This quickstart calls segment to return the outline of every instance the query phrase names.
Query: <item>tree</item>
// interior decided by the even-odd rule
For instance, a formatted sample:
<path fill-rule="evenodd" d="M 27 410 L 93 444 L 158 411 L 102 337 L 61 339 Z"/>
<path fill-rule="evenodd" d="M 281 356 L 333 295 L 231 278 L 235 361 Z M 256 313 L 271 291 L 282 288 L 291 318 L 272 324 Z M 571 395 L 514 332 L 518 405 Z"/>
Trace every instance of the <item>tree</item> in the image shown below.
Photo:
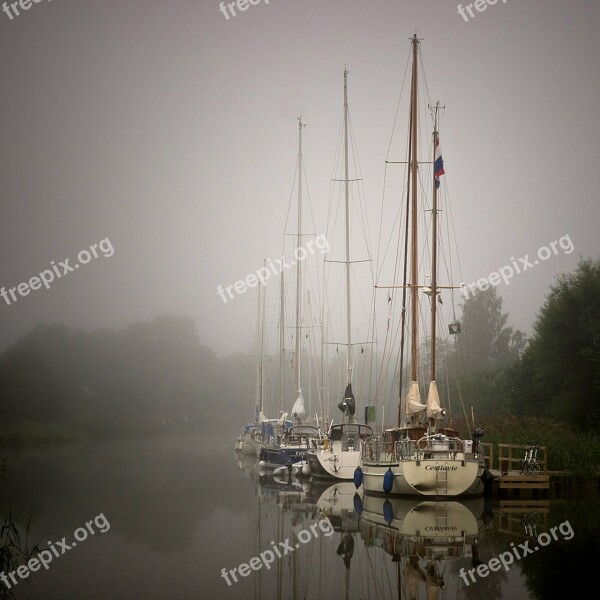
<path fill-rule="evenodd" d="M 523 414 L 537 414 L 567 421 L 581 429 L 597 429 L 600 423 L 600 260 L 581 259 L 574 273 L 559 276 L 550 291 L 534 325 L 534 335 L 524 355 L 522 364 L 513 373 L 513 383 L 516 393 L 515 398 L 521 404 L 515 408 Z"/>
<path fill-rule="evenodd" d="M 525 335 L 520 331 L 507 326 L 508 314 L 502 312 L 502 298 L 497 295 L 496 287 L 491 287 L 484 291 L 479 290 L 462 304 L 461 333 L 455 337 L 457 351 L 450 364 L 455 374 L 451 379 L 455 380 L 462 391 L 459 396 L 465 399 L 468 406 L 473 407 L 478 414 L 500 414 L 508 412 L 507 394 L 511 381 L 507 376 L 507 370 L 518 361 L 526 343 Z"/>
<path fill-rule="evenodd" d="M 477 290 L 474 296 L 465 300 L 462 306 L 462 330 L 464 338 L 463 349 L 467 355 L 467 366 L 472 371 L 492 371 L 509 366 L 518 360 L 519 356 L 525 345 L 525 335 L 520 331 L 506 326 L 508 318 L 508 313 L 502 313 L 502 298 L 497 295 L 496 288 L 492 286 L 485 291 Z"/>

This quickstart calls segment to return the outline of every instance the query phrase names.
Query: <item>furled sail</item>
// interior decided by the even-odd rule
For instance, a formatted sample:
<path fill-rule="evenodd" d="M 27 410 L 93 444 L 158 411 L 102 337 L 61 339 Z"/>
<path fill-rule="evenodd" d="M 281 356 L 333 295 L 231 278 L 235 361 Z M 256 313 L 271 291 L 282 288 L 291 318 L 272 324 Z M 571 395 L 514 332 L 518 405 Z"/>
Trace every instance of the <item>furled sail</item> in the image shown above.
<path fill-rule="evenodd" d="M 415 415 L 419 414 L 423 412 L 427 409 L 427 406 L 421 403 L 419 387 L 417 381 L 412 381 L 410 384 L 409 390 L 405 400 L 406 412 L 407 415 Z"/>
<path fill-rule="evenodd" d="M 354 395 L 352 391 L 352 387 L 350 383 L 348 383 L 344 393 L 344 399 L 338 404 L 338 408 L 345 414 L 352 417 L 355 413 L 356 405 Z"/>
<path fill-rule="evenodd" d="M 431 381 L 427 400 L 427 416 L 434 419 L 438 420 L 443 418 L 445 414 L 445 410 L 441 407 L 440 403 L 440 399 L 436 383 L 435 381 Z"/>
<path fill-rule="evenodd" d="M 305 412 L 304 400 L 301 393 L 296 400 L 292 408 L 292 412 L 291 413 L 292 417 L 300 418 L 300 417 L 304 416 Z"/>

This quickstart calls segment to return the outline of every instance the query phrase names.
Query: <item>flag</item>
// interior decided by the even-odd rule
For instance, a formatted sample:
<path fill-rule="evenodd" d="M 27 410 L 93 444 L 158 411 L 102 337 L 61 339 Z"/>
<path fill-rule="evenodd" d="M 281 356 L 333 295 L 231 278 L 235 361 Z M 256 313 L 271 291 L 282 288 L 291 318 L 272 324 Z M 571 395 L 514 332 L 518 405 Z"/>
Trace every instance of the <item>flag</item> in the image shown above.
<path fill-rule="evenodd" d="M 440 144 L 439 143 L 439 138 L 436 137 L 435 158 L 434 165 L 434 169 L 435 183 L 436 189 L 440 187 L 440 182 L 439 177 L 445 173 L 443 163 Z"/>
<path fill-rule="evenodd" d="M 365 424 L 374 423 L 376 420 L 376 407 L 374 406 L 365 406 Z"/>

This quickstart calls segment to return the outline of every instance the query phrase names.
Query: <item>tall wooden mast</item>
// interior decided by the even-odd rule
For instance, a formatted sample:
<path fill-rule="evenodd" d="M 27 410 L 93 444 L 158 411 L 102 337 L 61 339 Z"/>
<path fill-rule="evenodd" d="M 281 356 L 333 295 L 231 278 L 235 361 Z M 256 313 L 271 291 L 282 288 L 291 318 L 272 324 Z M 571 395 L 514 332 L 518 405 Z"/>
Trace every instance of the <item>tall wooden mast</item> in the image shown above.
<path fill-rule="evenodd" d="M 431 360 L 430 381 L 435 381 L 436 377 L 436 327 L 437 305 L 437 238 L 437 193 L 438 181 L 436 177 L 435 170 L 436 149 L 438 142 L 437 119 L 437 113 L 439 106 L 438 102 L 434 110 L 433 154 L 433 178 L 432 211 L 432 246 L 431 281 Z"/>
<path fill-rule="evenodd" d="M 411 102 L 411 183 L 412 188 L 411 209 L 411 279 L 410 283 L 411 301 L 411 382 L 418 382 L 418 247 L 418 200 L 417 196 L 418 184 L 418 157 L 417 153 L 418 129 L 418 110 L 417 83 L 418 71 L 417 67 L 418 41 L 415 33 L 412 39 L 413 60 L 412 65 Z"/>

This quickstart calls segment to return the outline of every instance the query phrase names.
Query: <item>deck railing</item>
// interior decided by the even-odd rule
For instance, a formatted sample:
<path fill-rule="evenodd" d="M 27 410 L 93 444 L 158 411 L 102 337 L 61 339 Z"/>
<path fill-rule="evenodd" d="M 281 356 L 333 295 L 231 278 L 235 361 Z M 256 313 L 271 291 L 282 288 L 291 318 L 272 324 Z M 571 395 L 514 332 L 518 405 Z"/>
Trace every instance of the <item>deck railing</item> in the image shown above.
<path fill-rule="evenodd" d="M 385 441 L 380 438 L 374 438 L 361 442 L 361 456 L 363 461 L 388 462 L 397 462 L 405 460 L 435 459 L 442 460 L 455 459 L 458 452 L 465 452 L 464 456 L 466 460 L 477 460 L 479 454 L 467 451 L 464 441 L 457 438 L 439 438 L 435 436 L 428 436 L 417 441 L 408 439 L 397 441 Z"/>

